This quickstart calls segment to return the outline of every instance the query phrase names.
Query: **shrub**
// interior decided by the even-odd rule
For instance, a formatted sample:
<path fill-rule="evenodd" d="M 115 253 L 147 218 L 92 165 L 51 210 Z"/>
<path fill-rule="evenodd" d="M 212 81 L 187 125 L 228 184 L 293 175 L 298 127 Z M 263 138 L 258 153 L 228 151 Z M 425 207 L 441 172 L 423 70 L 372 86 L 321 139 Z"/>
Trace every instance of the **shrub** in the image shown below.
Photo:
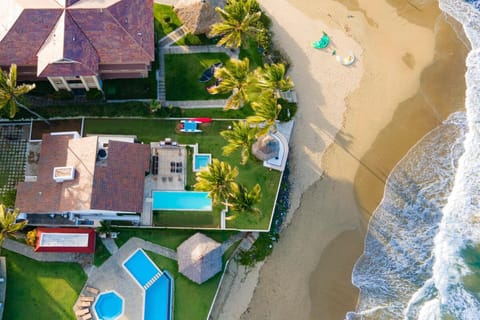
<path fill-rule="evenodd" d="M 284 122 L 290 121 L 294 116 L 296 114 L 297 108 L 297 104 L 295 103 L 291 103 L 284 99 L 278 99 L 278 103 L 282 106 L 281 110 L 277 118 L 279 121 Z"/>
<path fill-rule="evenodd" d="M 68 100 L 73 99 L 73 93 L 67 90 L 62 89 L 62 90 L 57 91 L 49 95 L 49 97 L 55 100 Z"/>
<path fill-rule="evenodd" d="M 34 247 L 36 243 L 37 235 L 37 229 L 30 230 L 32 231 L 27 232 L 25 239 L 26 244 L 31 246 Z"/>
<path fill-rule="evenodd" d="M 86 92 L 86 99 L 89 100 L 98 100 L 103 99 L 103 92 L 97 89 L 90 89 L 90 90 Z"/>
<path fill-rule="evenodd" d="M 12 189 L 7 191 L 0 197 L 0 202 L 4 204 L 7 208 L 14 208 L 15 204 L 16 194 L 16 189 Z"/>
<path fill-rule="evenodd" d="M 158 109 L 155 111 L 155 115 L 158 117 L 181 117 L 183 112 L 181 108 L 172 106 L 167 106 L 169 107 L 162 107 Z"/>

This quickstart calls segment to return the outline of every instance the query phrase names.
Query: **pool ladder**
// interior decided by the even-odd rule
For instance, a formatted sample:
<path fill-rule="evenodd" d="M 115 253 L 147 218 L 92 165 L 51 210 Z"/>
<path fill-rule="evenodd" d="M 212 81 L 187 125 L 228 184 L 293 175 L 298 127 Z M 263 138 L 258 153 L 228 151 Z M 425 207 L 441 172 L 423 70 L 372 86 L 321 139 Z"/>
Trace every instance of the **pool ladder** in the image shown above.
<path fill-rule="evenodd" d="M 144 290 L 146 290 L 152 285 L 161 277 L 163 273 L 161 272 L 159 272 L 156 274 L 143 286 Z"/>

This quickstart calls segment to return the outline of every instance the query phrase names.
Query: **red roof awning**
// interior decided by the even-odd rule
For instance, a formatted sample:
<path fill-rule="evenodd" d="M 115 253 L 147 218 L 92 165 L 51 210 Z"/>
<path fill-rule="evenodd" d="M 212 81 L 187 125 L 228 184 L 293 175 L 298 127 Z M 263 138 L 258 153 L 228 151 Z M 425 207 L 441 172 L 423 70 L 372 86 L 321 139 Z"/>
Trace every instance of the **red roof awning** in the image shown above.
<path fill-rule="evenodd" d="M 96 234 L 94 229 L 84 228 L 37 228 L 37 238 L 35 250 L 37 252 L 65 252 L 88 253 L 94 253 L 95 249 L 95 242 Z"/>

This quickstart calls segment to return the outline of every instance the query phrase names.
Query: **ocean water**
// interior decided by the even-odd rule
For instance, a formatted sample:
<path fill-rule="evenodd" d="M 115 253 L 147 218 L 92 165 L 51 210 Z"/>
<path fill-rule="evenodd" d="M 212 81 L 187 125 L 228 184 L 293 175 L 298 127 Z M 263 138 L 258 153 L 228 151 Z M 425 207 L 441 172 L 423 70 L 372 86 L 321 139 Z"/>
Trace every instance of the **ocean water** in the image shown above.
<path fill-rule="evenodd" d="M 365 242 L 365 251 L 355 264 L 352 276 L 353 284 L 361 290 L 357 310 L 346 315 L 347 320 L 361 319 L 480 320 L 480 0 L 439 0 L 440 8 L 460 22 L 473 48 L 467 57 L 465 113 L 453 113 L 446 121 L 419 141 L 397 165 L 388 178 L 383 199 L 371 218 Z"/>

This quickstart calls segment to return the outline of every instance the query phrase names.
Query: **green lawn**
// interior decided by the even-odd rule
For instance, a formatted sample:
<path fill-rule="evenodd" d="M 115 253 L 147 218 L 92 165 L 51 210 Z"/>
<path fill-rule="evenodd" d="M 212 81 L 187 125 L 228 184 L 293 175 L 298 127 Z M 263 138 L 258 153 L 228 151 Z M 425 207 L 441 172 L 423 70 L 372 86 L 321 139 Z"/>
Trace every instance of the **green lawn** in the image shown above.
<path fill-rule="evenodd" d="M 250 213 L 242 213 L 235 219 L 227 221 L 227 227 L 235 229 L 253 229 L 264 230 L 268 229 L 278 185 L 280 181 L 280 172 L 263 167 L 263 163 L 255 159 L 251 159 L 246 165 L 240 165 L 240 156 L 239 152 L 227 157 L 222 155 L 222 148 L 226 142 L 219 132 L 227 129 L 231 121 L 215 121 L 201 126 L 202 133 L 187 134 L 175 131 L 177 121 L 171 120 L 149 119 L 85 119 L 85 133 L 133 134 L 137 136 L 139 140 L 148 143 L 152 141 L 159 141 L 167 137 L 182 144 L 192 144 L 199 143 L 199 153 L 211 153 L 213 157 L 223 160 L 239 168 L 238 182 L 245 184 L 248 188 L 252 188 L 255 183 L 260 183 L 262 190 L 262 199 L 258 206 L 262 213 L 259 217 Z M 163 212 L 154 214 L 154 222 L 158 223 L 167 220 L 167 225 L 181 227 L 186 215 L 193 214 L 188 212 Z M 220 208 L 216 208 L 211 216 L 212 226 L 218 225 Z M 198 227 L 205 226 L 203 220 L 199 222 L 194 220 L 192 225 Z M 206 217 L 196 216 L 201 220 Z"/>
<path fill-rule="evenodd" d="M 8 251 L 4 249 L 2 252 L 6 257 L 7 263 L 7 285 L 6 302 L 4 315 L 4 319 L 75 319 L 72 308 L 87 278 L 79 264 L 73 263 L 51 263 L 39 262 L 17 254 Z"/>
<path fill-rule="evenodd" d="M 146 252 L 149 256 L 159 267 L 162 270 L 166 269 L 170 273 L 174 279 L 174 316 L 175 320 L 195 320 L 206 319 L 214 296 L 220 281 L 221 276 L 221 272 L 216 275 L 212 278 L 200 285 L 197 284 L 187 278 L 178 272 L 178 265 L 176 261 L 164 257 L 148 251 Z"/>
<path fill-rule="evenodd" d="M 123 228 L 119 228 L 120 233 L 118 234 L 118 238 L 115 240 L 117 245 L 120 247 L 128 241 L 131 237 L 136 237 L 167 247 L 171 249 L 175 249 L 184 241 L 197 232 L 196 230 L 165 229 Z M 202 231 L 202 233 L 220 243 L 226 241 L 231 236 L 237 233 L 236 231 L 217 231 L 213 230 L 211 231 Z"/>
<path fill-rule="evenodd" d="M 225 99 L 230 95 L 211 95 L 206 91 L 206 87 L 212 85 L 215 80 L 213 79 L 208 82 L 203 83 L 199 81 L 202 74 L 207 68 L 213 64 L 220 62 L 225 64 L 229 59 L 228 55 L 221 53 L 199 53 L 195 54 L 171 54 L 165 55 L 165 70 L 166 100 L 196 100 Z"/>
<path fill-rule="evenodd" d="M 246 57 L 249 59 L 250 63 L 250 68 L 253 69 L 260 66 L 263 66 L 262 55 L 259 53 L 257 43 L 253 40 L 249 39 L 246 45 L 243 46 L 240 50 L 239 58 L 242 59 Z"/>
<path fill-rule="evenodd" d="M 98 267 L 102 265 L 111 255 L 99 237 L 97 235 L 96 240 L 96 245 L 94 257 L 94 265 Z"/>
<path fill-rule="evenodd" d="M 182 25 L 182 23 L 174 11 L 172 6 L 154 3 L 154 24 L 157 40 L 159 40 Z"/>

